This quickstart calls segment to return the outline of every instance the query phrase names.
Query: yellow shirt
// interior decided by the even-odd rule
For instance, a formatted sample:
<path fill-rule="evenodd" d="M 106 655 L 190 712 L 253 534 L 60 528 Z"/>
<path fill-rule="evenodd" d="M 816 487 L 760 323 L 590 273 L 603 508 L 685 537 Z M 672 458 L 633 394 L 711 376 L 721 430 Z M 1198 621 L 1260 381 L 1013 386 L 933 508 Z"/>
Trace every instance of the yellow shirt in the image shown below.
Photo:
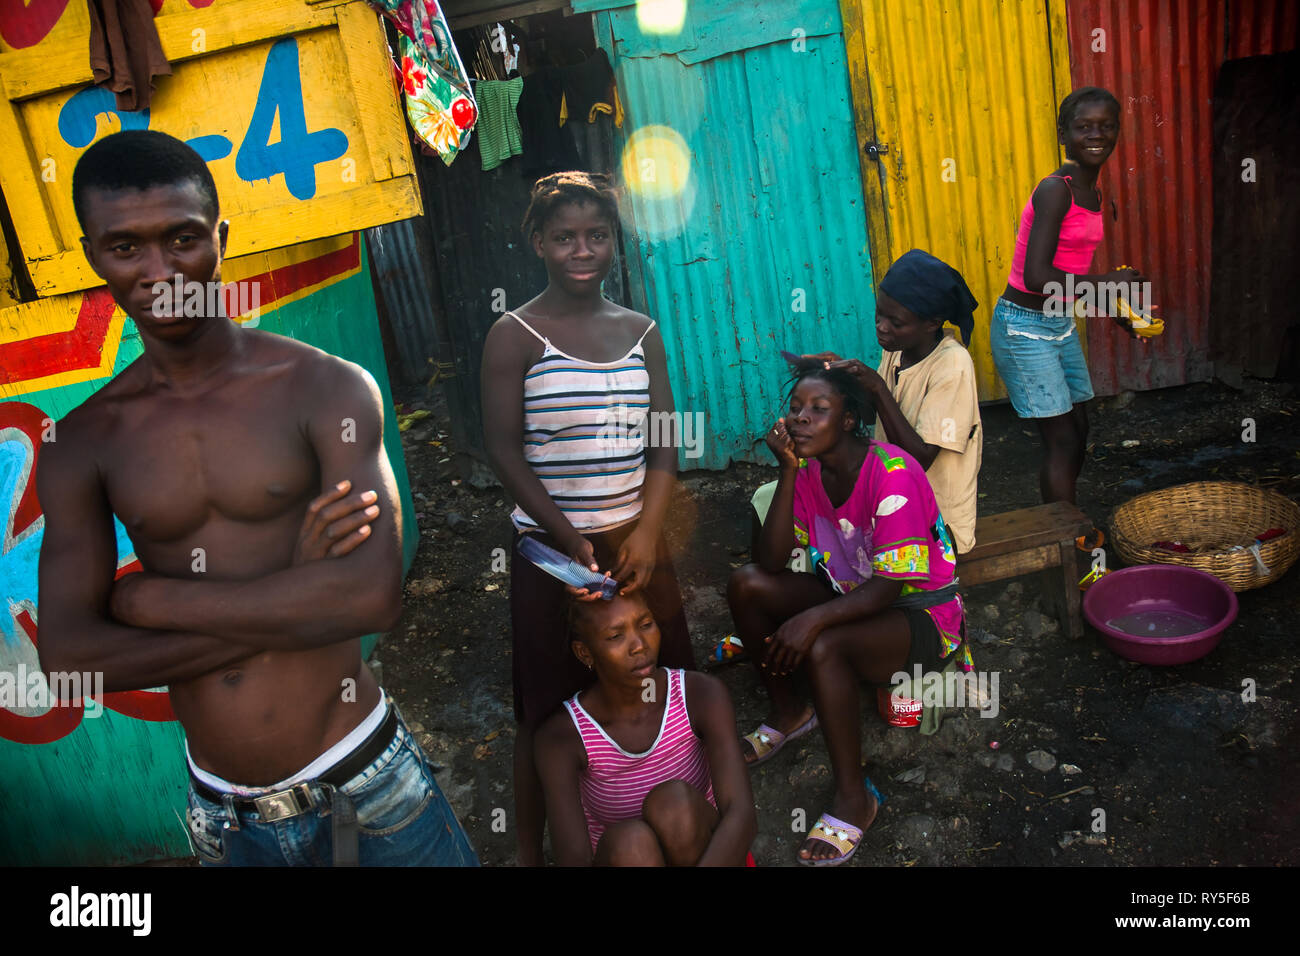
<path fill-rule="evenodd" d="M 910 368 L 900 370 L 901 352 L 883 352 L 878 370 L 905 417 L 925 443 L 938 446 L 940 450 L 926 473 L 945 523 L 959 553 L 969 552 L 974 546 L 978 476 L 982 455 L 982 431 L 973 363 L 966 349 L 948 333 L 925 359 Z M 896 436 L 890 436 L 877 416 L 874 437 L 897 444 Z"/>

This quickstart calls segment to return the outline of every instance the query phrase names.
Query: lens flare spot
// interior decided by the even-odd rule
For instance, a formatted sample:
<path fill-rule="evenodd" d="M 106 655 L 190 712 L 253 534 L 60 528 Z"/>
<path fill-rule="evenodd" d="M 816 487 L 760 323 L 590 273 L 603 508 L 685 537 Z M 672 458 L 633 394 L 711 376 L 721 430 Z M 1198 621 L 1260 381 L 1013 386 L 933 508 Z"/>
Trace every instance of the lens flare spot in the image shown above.
<path fill-rule="evenodd" d="M 685 21 L 687 5 L 685 0 L 638 0 L 636 7 L 637 24 L 643 33 L 661 35 L 673 35 L 681 32 Z"/>
<path fill-rule="evenodd" d="M 659 125 L 649 125 L 636 130 L 629 138 L 624 149 L 622 163 L 623 177 L 628 189 L 647 199 L 664 199 L 680 195 L 685 189 L 690 177 L 691 165 L 690 152 L 682 136 L 670 127 Z"/>
<path fill-rule="evenodd" d="M 638 230 L 644 237 L 661 238 L 679 234 L 684 228 L 694 204 L 696 189 L 690 150 L 682 136 L 672 128 L 660 125 L 649 125 L 636 130 L 629 138 L 623 152 L 621 164 L 626 195 L 631 201 Z"/>

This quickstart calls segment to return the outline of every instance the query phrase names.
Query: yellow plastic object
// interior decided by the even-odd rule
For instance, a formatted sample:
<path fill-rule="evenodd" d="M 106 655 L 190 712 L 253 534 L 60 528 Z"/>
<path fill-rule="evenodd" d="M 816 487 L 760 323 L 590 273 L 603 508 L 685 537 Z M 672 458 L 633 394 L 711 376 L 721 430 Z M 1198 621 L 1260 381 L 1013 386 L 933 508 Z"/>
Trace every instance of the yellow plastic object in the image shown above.
<path fill-rule="evenodd" d="M 1152 337 L 1160 335 L 1164 328 L 1163 320 L 1157 317 L 1141 313 L 1133 309 L 1125 299 L 1118 297 L 1117 302 L 1119 314 L 1118 318 L 1136 334 L 1143 337 Z"/>
<path fill-rule="evenodd" d="M 1084 592 L 1094 583 L 1102 577 L 1110 572 L 1110 568 L 1099 568 L 1095 567 L 1079 581 L 1079 589 Z"/>

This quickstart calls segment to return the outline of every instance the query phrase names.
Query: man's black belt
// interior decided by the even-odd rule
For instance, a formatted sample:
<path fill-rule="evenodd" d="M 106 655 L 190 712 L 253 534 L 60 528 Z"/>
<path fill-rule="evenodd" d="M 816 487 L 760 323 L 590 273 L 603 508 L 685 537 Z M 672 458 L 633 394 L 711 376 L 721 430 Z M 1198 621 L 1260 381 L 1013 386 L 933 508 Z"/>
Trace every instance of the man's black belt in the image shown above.
<path fill-rule="evenodd" d="M 310 783 L 320 783 L 339 788 L 357 775 L 386 750 L 396 734 L 398 726 L 398 711 L 390 705 L 384 722 L 350 754 L 318 778 L 296 783 L 284 790 L 255 797 L 234 796 L 233 803 L 236 812 L 258 812 L 264 821 L 272 821 L 296 816 L 312 808 L 316 802 L 310 790 Z M 222 804 L 227 795 L 213 789 L 196 778 L 191 771 L 190 776 L 191 785 L 197 795 L 213 803 Z"/>

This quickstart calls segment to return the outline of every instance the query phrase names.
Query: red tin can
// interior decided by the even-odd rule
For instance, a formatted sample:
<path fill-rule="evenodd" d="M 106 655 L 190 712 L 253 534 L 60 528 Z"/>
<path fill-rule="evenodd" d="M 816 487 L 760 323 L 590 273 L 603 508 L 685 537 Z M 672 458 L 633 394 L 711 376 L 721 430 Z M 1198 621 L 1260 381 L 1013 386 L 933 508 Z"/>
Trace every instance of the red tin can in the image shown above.
<path fill-rule="evenodd" d="M 880 715 L 892 727 L 917 727 L 921 722 L 923 710 L 922 700 L 905 695 L 895 695 L 892 689 L 879 687 L 877 696 Z"/>

